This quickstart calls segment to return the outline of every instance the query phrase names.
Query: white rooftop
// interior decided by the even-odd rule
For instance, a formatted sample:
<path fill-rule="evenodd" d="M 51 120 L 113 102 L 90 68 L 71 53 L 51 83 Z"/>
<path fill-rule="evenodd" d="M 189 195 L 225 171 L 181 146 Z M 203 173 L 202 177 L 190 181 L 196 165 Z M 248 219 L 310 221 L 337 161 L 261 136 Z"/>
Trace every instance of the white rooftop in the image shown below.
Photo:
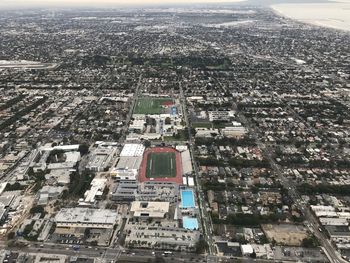
<path fill-rule="evenodd" d="M 169 202 L 155 202 L 137 201 L 133 201 L 131 205 L 130 211 L 133 212 L 135 217 L 145 216 L 152 217 L 164 217 L 165 213 L 169 212 Z"/>
<path fill-rule="evenodd" d="M 80 224 L 106 224 L 113 225 L 117 219 L 118 215 L 116 211 L 105 209 L 96 209 L 76 207 L 77 208 L 62 208 L 57 214 L 55 218 L 56 223 Z"/>
<path fill-rule="evenodd" d="M 241 245 L 241 250 L 243 255 L 250 254 L 252 254 L 254 251 L 252 245 L 248 244 L 246 245 Z"/>
<path fill-rule="evenodd" d="M 120 154 L 121 157 L 133 157 L 142 156 L 145 149 L 145 147 L 141 144 L 125 144 Z"/>

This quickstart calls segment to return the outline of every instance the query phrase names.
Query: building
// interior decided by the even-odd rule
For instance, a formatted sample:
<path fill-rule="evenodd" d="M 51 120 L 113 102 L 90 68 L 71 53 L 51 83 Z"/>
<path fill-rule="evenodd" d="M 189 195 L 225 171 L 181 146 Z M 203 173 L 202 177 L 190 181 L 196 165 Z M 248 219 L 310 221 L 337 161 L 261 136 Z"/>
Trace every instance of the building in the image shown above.
<path fill-rule="evenodd" d="M 64 189 L 64 187 L 60 186 L 62 187 L 51 186 L 45 185 L 47 186 L 43 186 L 41 190 L 38 193 L 38 205 L 46 205 L 49 201 L 57 199 L 60 197 Z"/>
<path fill-rule="evenodd" d="M 168 182 L 162 182 L 150 181 L 144 182 L 140 184 L 135 181 L 120 181 L 119 183 L 112 192 L 111 198 L 113 201 L 120 202 L 145 201 L 156 201 L 161 200 L 167 202 L 173 203 L 177 202 L 179 193 L 179 188 L 176 183 Z"/>
<path fill-rule="evenodd" d="M 230 118 L 234 117 L 235 112 L 233 111 L 210 111 L 208 112 L 209 120 L 210 122 L 217 121 L 229 121 L 230 119 Z"/>
<path fill-rule="evenodd" d="M 120 181 L 127 180 L 136 180 L 138 175 L 139 169 L 142 162 L 142 156 L 132 156 L 128 157 L 126 156 L 122 156 L 124 157 L 120 157 L 116 167 L 112 168 L 110 175 Z"/>
<path fill-rule="evenodd" d="M 241 252 L 240 243 L 238 242 L 220 241 L 218 241 L 217 240 L 216 245 L 218 249 L 218 255 L 221 256 L 239 257 L 242 256 Z"/>
<path fill-rule="evenodd" d="M 133 201 L 131 205 L 130 212 L 134 214 L 132 215 L 135 217 L 148 218 L 164 218 L 167 213 L 169 212 L 169 202 L 158 202 L 138 201 Z"/>
<path fill-rule="evenodd" d="M 46 145 L 41 147 L 37 151 L 35 149 L 31 155 L 31 161 L 30 165 L 35 173 L 38 172 L 48 170 L 52 171 L 56 170 L 73 169 L 80 160 L 81 156 L 79 151 L 79 145 L 67 145 L 51 147 L 51 145 Z M 60 162 L 46 163 L 52 151 L 60 151 L 64 153 L 65 158 L 65 162 Z"/>
<path fill-rule="evenodd" d="M 310 206 L 313 211 L 317 217 L 337 217 L 337 214 L 334 207 L 332 206 L 316 205 L 312 205 Z"/>
<path fill-rule="evenodd" d="M 248 244 L 244 245 L 243 243 L 241 246 L 241 251 L 243 256 L 249 256 L 254 253 L 254 251 L 252 245 Z"/>
<path fill-rule="evenodd" d="M 90 157 L 87 165 L 87 169 L 94 171 L 99 172 L 103 171 L 107 169 L 111 166 L 111 162 L 113 158 L 117 152 L 117 147 L 112 145 L 107 145 L 107 146 L 100 144 L 94 149 L 90 155 Z"/>
<path fill-rule="evenodd" d="M 216 137 L 214 136 L 219 135 L 219 131 L 218 129 L 206 128 L 195 128 L 196 132 L 195 137 L 202 138 L 207 138 Z"/>
<path fill-rule="evenodd" d="M 143 155 L 145 148 L 142 144 L 125 144 L 120 154 L 120 157 L 138 157 Z"/>
<path fill-rule="evenodd" d="M 245 135 L 247 131 L 246 130 L 243 126 L 237 126 L 235 127 L 226 127 L 221 130 L 222 135 L 226 137 L 233 138 L 241 138 Z"/>
<path fill-rule="evenodd" d="M 131 202 L 135 200 L 137 195 L 138 195 L 138 183 L 135 181 L 121 181 L 112 192 L 111 200 L 118 202 Z"/>
<path fill-rule="evenodd" d="M 320 218 L 319 219 L 321 224 L 325 226 L 325 225 L 338 226 L 348 226 L 349 224 L 347 219 L 345 218 L 328 218 L 322 217 Z"/>
<path fill-rule="evenodd" d="M 63 208 L 59 211 L 55 217 L 55 221 L 58 229 L 59 228 L 112 228 L 118 219 L 118 215 L 116 211 L 105 209 L 98 209 L 75 207 L 77 208 Z"/>
<path fill-rule="evenodd" d="M 184 175 L 188 175 L 192 174 L 193 171 L 192 162 L 191 156 L 189 151 L 188 149 L 186 150 L 181 152 L 182 167 L 183 173 Z"/>
<path fill-rule="evenodd" d="M 146 121 L 143 119 L 136 119 L 138 120 L 133 120 L 130 124 L 128 129 L 129 129 L 130 132 L 143 132 L 144 128 L 145 130 Z"/>
<path fill-rule="evenodd" d="M 102 178 L 94 178 L 91 183 L 91 185 L 90 189 L 85 192 L 84 195 L 84 203 L 87 204 L 93 204 L 97 201 L 95 200 L 101 200 L 104 191 L 106 186 L 107 180 L 108 179 Z"/>
<path fill-rule="evenodd" d="M 146 226 L 139 227 L 132 225 L 129 230 L 129 234 L 126 236 L 125 243 L 126 246 L 134 247 L 158 249 L 169 250 L 193 251 L 195 248 L 195 246 L 200 237 L 200 231 L 192 231 L 176 227 L 168 227 Z"/>

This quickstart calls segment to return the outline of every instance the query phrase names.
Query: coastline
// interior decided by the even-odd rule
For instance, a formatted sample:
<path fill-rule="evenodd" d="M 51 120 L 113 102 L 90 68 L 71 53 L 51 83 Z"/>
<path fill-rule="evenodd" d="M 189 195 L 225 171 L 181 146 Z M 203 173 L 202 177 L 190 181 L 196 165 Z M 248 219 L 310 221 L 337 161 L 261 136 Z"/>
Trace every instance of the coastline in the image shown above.
<path fill-rule="evenodd" d="M 282 17 L 295 20 L 310 25 L 332 29 L 340 30 L 344 32 L 350 32 L 350 4 L 347 2 L 332 2 L 334 3 L 320 4 L 276 4 L 270 6 L 274 13 Z"/>

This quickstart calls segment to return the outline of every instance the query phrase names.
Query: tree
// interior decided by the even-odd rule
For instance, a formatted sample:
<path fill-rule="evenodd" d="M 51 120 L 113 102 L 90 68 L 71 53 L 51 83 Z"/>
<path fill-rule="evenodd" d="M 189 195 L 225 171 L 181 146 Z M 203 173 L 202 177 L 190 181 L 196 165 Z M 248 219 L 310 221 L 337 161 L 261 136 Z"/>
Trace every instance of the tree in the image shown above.
<path fill-rule="evenodd" d="M 302 240 L 302 246 L 308 248 L 313 248 L 319 246 L 320 244 L 317 238 L 313 235 L 308 237 L 307 237 Z"/>
<path fill-rule="evenodd" d="M 205 252 L 208 248 L 208 245 L 206 241 L 202 238 L 198 240 L 195 246 L 195 251 L 197 254 L 201 254 Z"/>
<path fill-rule="evenodd" d="M 90 228 L 86 228 L 84 232 L 84 235 L 87 239 L 90 235 L 90 232 L 91 234 Z"/>
<path fill-rule="evenodd" d="M 88 153 L 89 151 L 89 146 L 86 144 L 82 144 L 80 145 L 79 146 L 79 151 L 81 155 L 84 155 Z"/>
<path fill-rule="evenodd" d="M 26 225 L 23 231 L 23 236 L 27 237 L 29 234 L 33 229 L 33 223 Z"/>
<path fill-rule="evenodd" d="M 16 238 L 15 237 L 15 232 L 12 231 L 8 233 L 7 238 L 9 240 Z"/>
<path fill-rule="evenodd" d="M 35 214 L 40 213 L 41 215 L 45 214 L 45 211 L 43 206 L 37 205 L 38 206 L 33 206 L 30 211 L 31 214 Z"/>
<path fill-rule="evenodd" d="M 14 191 L 26 189 L 24 188 L 26 187 L 17 182 L 13 183 L 15 184 L 7 184 L 5 188 L 5 191 Z"/>
<path fill-rule="evenodd" d="M 171 124 L 171 120 L 170 117 L 166 117 L 165 119 L 165 123 L 166 125 L 170 125 Z"/>
<path fill-rule="evenodd" d="M 149 140 L 145 140 L 143 144 L 144 144 L 145 148 L 149 148 L 151 146 L 151 142 Z"/>

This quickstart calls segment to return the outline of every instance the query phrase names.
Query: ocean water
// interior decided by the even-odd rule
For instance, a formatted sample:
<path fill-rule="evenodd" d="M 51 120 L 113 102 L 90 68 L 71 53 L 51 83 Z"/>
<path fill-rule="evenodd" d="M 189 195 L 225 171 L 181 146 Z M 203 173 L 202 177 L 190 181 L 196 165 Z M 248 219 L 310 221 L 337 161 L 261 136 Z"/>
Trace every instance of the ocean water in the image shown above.
<path fill-rule="evenodd" d="M 279 14 L 306 23 L 315 25 L 343 30 L 350 32 L 350 0 L 339 0 L 337 1 L 331 1 L 319 3 L 294 3 L 274 4 L 270 6 Z"/>

